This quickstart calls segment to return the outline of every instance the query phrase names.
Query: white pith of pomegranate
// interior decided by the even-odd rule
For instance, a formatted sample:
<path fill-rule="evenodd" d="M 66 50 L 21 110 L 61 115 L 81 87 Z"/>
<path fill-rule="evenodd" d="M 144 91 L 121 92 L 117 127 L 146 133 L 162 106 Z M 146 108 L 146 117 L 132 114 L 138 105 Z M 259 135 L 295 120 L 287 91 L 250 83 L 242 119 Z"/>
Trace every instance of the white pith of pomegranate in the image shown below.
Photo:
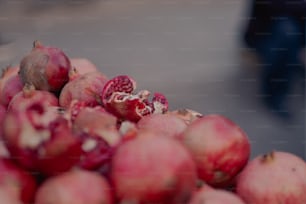
<path fill-rule="evenodd" d="M 145 130 L 160 131 L 163 135 L 179 139 L 184 130 L 187 128 L 187 124 L 181 119 L 173 115 L 156 113 L 157 114 L 151 114 L 143 117 L 138 121 L 137 125 L 138 129 L 143 130 Z"/>
<path fill-rule="evenodd" d="M 172 138 L 147 131 L 140 132 L 134 139 L 126 141 L 119 146 L 113 158 L 112 165 L 112 180 L 117 196 L 122 203 L 128 202 L 145 203 L 182 203 L 189 199 L 190 196 L 195 187 L 196 179 L 196 170 L 195 165 L 189 153 L 180 142 Z"/>
<path fill-rule="evenodd" d="M 7 107 L 13 97 L 14 96 L 23 89 L 23 84 L 18 74 L 19 68 L 19 66 L 15 66 L 17 67 L 7 67 L 7 68 L 3 70 L 2 75 L 0 81 L 0 104 L 1 104 Z"/>
<path fill-rule="evenodd" d="M 129 120 L 135 122 L 139 121 L 143 116 L 148 115 L 154 113 L 165 113 L 168 109 L 168 102 L 166 98 L 163 94 L 159 93 L 155 93 L 151 101 L 149 101 L 150 92 L 146 90 L 142 90 L 135 94 L 133 93 L 136 88 L 136 81 L 130 77 L 126 75 L 119 75 L 108 81 L 105 86 L 102 92 L 101 96 L 103 104 L 106 110 L 113 114 L 122 120 Z"/>
<path fill-rule="evenodd" d="M 69 59 L 63 51 L 58 48 L 52 47 L 43 46 L 39 41 L 35 41 L 32 49 L 30 53 L 25 56 L 21 61 L 20 66 L 20 70 L 19 74 L 24 84 L 27 83 L 34 85 L 36 89 L 50 91 L 55 92 L 59 92 L 62 88 L 69 80 L 69 71 L 71 68 L 71 64 Z"/>
<path fill-rule="evenodd" d="M 188 204 L 226 204 L 245 204 L 243 200 L 241 200 L 241 198 L 233 193 L 223 190 L 219 190 L 208 187 L 205 185 L 195 193 L 194 194 Z"/>
<path fill-rule="evenodd" d="M 14 192 L 14 195 L 9 195 L 17 198 L 17 200 L 27 204 L 33 202 L 34 200 L 34 196 L 36 191 L 37 185 L 35 180 L 34 177 L 21 168 L 17 166 L 8 159 L 0 158 L 0 189 L 4 189 L 4 188 L 10 191 L 10 192 Z M 2 201 L 0 197 L 0 202 L 3 203 L 3 199 Z"/>
<path fill-rule="evenodd" d="M 236 191 L 238 195 L 244 199 L 246 203 L 259 204 L 263 203 L 268 204 L 284 203 L 285 204 L 299 204 L 306 203 L 306 165 L 305 161 L 295 155 L 288 152 L 275 151 L 262 155 L 258 156 L 251 161 L 248 164 L 238 177 Z"/>
<path fill-rule="evenodd" d="M 100 94 L 102 91 L 107 81 L 108 80 L 106 76 L 99 72 L 91 72 L 80 76 L 71 81 L 70 81 L 65 85 L 60 94 L 59 99 L 60 106 L 67 108 L 68 108 L 73 100 L 77 100 L 78 101 L 83 102 L 88 106 L 92 106 L 92 107 L 103 104 L 100 98 Z"/>
<path fill-rule="evenodd" d="M 230 185 L 235 176 L 244 168 L 248 161 L 250 153 L 250 144 L 246 134 L 243 131 L 243 130 L 230 120 L 221 115 L 216 115 L 212 114 L 210 115 L 206 115 L 196 120 L 189 125 L 183 134 L 182 138 L 184 144 L 191 153 L 192 154 L 197 166 L 199 178 L 211 185 L 217 187 L 226 187 Z"/>
<path fill-rule="evenodd" d="M 10 102 L 8 106 L 8 111 L 20 110 L 24 109 L 29 106 L 30 106 L 34 103 L 42 103 L 46 106 L 58 106 L 59 103 L 57 97 L 48 91 L 37 90 L 36 91 L 34 86 L 29 84 L 26 84 L 23 88 L 23 90 L 14 96 Z"/>
<path fill-rule="evenodd" d="M 83 170 L 76 170 L 74 171 L 70 171 L 54 177 L 47 179 L 40 187 L 36 195 L 35 204 L 66 204 L 70 203 L 77 204 L 112 204 L 113 200 L 111 188 L 105 179 L 100 175 L 96 173 Z"/>

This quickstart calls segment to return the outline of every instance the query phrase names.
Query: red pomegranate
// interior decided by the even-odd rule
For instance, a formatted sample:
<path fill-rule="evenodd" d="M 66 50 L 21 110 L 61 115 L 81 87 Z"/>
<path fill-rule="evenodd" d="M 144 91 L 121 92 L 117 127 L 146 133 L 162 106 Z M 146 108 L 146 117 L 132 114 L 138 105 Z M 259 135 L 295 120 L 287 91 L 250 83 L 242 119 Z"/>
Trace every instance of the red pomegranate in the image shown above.
<path fill-rule="evenodd" d="M 1 158 L 0 161 L 0 189 L 4 188 L 10 191 L 10 192 L 14 192 L 15 195 L 18 199 L 19 200 L 27 204 L 33 202 L 37 186 L 34 177 L 7 159 Z M 1 203 L 3 203 L 3 200 L 1 200 L 1 195 L 0 198 Z M 13 195 L 9 195 L 13 197 L 15 197 Z"/>
<path fill-rule="evenodd" d="M 191 200 L 190 200 L 189 204 L 205 204 L 203 203 L 212 204 L 246 204 L 241 200 L 242 199 L 233 193 L 223 190 L 219 190 L 208 187 L 205 185 L 200 189 L 193 195 Z"/>
<path fill-rule="evenodd" d="M 183 134 L 183 143 L 192 154 L 197 166 L 199 178 L 211 185 L 217 187 L 227 187 L 235 176 L 242 170 L 247 163 L 250 153 L 250 145 L 246 134 L 235 123 L 221 115 L 215 115 L 206 115 L 196 120 L 189 125 Z"/>
<path fill-rule="evenodd" d="M 70 203 L 77 204 L 112 204 L 113 200 L 111 188 L 105 179 L 100 175 L 96 173 L 83 170 L 76 170 L 74 171 L 70 171 L 54 177 L 47 179 L 40 187 L 36 195 L 35 204 L 66 204 Z"/>
<path fill-rule="evenodd" d="M 193 190 L 195 189 L 196 181 L 196 168 L 191 156 L 189 153 L 180 142 L 172 138 L 147 131 L 141 131 L 135 138 L 124 142 L 115 153 L 112 164 L 112 179 L 117 196 L 122 203 L 128 202 L 145 203 L 182 203 L 189 199 Z"/>
<path fill-rule="evenodd" d="M 188 125 L 194 121 L 195 120 L 204 116 L 200 113 L 196 111 L 189 109 L 178 109 L 171 111 L 167 112 L 167 113 L 175 116 L 182 119 L 183 120 L 184 120 L 187 125 Z"/>
<path fill-rule="evenodd" d="M 88 106 L 92 106 L 92 107 L 103 104 L 100 98 L 100 94 L 102 91 L 107 81 L 108 80 L 106 76 L 99 72 L 91 72 L 80 76 L 70 81 L 65 85 L 60 94 L 59 99 L 60 106 L 65 107 L 63 108 L 68 108 L 73 100 L 77 100 L 81 102 L 83 102 Z"/>
<path fill-rule="evenodd" d="M 294 154 L 287 152 L 275 151 L 266 154 L 258 156 L 249 163 L 238 177 L 236 190 L 238 195 L 244 199 L 246 203 L 257 204 L 276 204 L 280 203 L 285 204 L 299 204 L 306 203 L 306 162 Z"/>
<path fill-rule="evenodd" d="M 19 68 L 19 66 L 15 66 L 17 67 L 7 67 L 7 68 L 3 70 L 2 76 L 0 80 L 0 104 L 1 104 L 7 107 L 10 102 L 15 95 L 22 90 L 23 86 L 23 84 L 18 74 Z"/>
<path fill-rule="evenodd" d="M 37 170 L 47 175 L 53 175 L 70 169 L 73 165 L 79 161 L 79 157 L 81 154 L 81 140 L 73 134 L 67 120 L 63 118 L 56 108 L 52 108 L 42 102 L 38 101 L 22 109 L 9 111 L 4 119 L 3 128 L 3 136 L 6 142 L 11 155 L 20 164 L 24 167 L 30 170 Z"/>
<path fill-rule="evenodd" d="M 143 130 L 145 130 L 160 131 L 162 134 L 170 137 L 179 138 L 183 132 L 187 127 L 187 125 L 182 119 L 170 114 L 164 114 L 159 113 L 155 114 L 152 114 L 145 116 L 138 121 L 137 125 L 138 129 Z"/>
<path fill-rule="evenodd" d="M 20 70 L 19 74 L 24 84 L 27 83 L 34 85 L 36 89 L 40 90 L 44 90 L 54 92 L 59 92 L 62 88 L 69 80 L 69 71 L 71 68 L 71 64 L 69 59 L 63 51 L 58 48 L 53 47 L 43 46 L 39 41 L 35 41 L 33 48 L 30 53 L 25 56 L 22 60 L 20 64 Z"/>

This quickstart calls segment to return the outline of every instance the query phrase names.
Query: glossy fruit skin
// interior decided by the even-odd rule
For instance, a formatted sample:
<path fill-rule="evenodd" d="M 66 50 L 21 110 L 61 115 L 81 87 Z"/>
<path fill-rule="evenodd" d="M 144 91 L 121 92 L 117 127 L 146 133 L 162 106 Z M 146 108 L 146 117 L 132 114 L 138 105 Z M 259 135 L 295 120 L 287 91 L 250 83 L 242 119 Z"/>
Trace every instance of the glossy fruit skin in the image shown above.
<path fill-rule="evenodd" d="M 227 118 L 221 115 L 210 114 L 212 115 L 206 115 L 196 120 L 189 125 L 183 134 L 182 139 L 183 143 L 191 153 L 196 163 L 199 177 L 207 183 L 215 187 L 228 187 L 237 174 L 244 168 L 248 161 L 250 153 L 250 144 L 246 134 L 237 125 Z"/>
<path fill-rule="evenodd" d="M 118 199 L 122 202 L 130 202 L 134 201 L 138 203 L 182 203 L 189 199 L 190 196 L 195 187 L 196 179 L 196 170 L 195 165 L 188 151 L 184 148 L 180 142 L 172 138 L 162 135 L 156 135 L 156 133 L 147 131 L 138 133 L 137 137 L 126 141 L 121 145 L 115 153 L 112 163 L 112 180 Z"/>
<path fill-rule="evenodd" d="M 33 48 L 30 53 L 25 56 L 21 61 L 20 66 L 20 70 L 19 74 L 24 84 L 28 83 L 34 85 L 36 89 L 40 90 L 44 90 L 54 92 L 59 92 L 63 87 L 69 80 L 69 72 L 71 68 L 71 64 L 69 59 L 66 55 L 61 49 L 54 47 L 43 46 L 39 41 L 35 41 Z"/>
<path fill-rule="evenodd" d="M 288 152 L 274 151 L 275 152 L 270 152 L 264 155 L 259 155 L 251 161 L 249 163 L 237 178 L 237 184 L 236 191 L 239 196 L 244 199 L 246 203 L 257 204 L 265 203 L 266 204 L 276 204 L 280 203 L 285 204 L 299 204 L 306 203 L 306 165 L 305 161 L 293 154 Z"/>
<path fill-rule="evenodd" d="M 0 188 L 4 188 L 9 190 L 10 192 L 14 191 L 17 198 L 21 201 L 27 204 L 33 202 L 35 193 L 37 188 L 37 185 L 35 180 L 34 177 L 21 168 L 17 166 L 8 159 L 1 158 L 0 161 Z"/>
<path fill-rule="evenodd" d="M 107 182 L 102 176 L 96 173 L 83 170 L 71 170 L 73 171 L 66 172 L 60 175 L 47 179 L 40 187 L 36 195 L 35 204 L 66 204 L 70 203 L 77 204 L 113 204 L 113 197 L 110 185 Z"/>

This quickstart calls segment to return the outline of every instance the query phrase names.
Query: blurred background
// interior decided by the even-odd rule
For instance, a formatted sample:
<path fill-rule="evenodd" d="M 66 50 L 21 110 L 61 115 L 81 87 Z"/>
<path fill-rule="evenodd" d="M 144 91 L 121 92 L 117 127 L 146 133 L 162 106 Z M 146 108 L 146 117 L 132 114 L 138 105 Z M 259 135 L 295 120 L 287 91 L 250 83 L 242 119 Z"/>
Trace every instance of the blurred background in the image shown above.
<path fill-rule="evenodd" d="M 290 120 L 279 117 L 263 105 L 260 99 L 262 94 L 258 91 L 259 83 L 259 64 L 257 56 L 241 42 L 241 33 L 246 21 L 249 10 L 249 2 L 242 0 L 66 0 L 0 0 L 0 66 L 4 69 L 8 64 L 17 65 L 24 55 L 31 50 L 33 41 L 39 39 L 43 44 L 58 47 L 64 50 L 69 57 L 85 57 L 92 61 L 102 72 L 111 77 L 121 74 L 128 74 L 137 81 L 138 89 L 147 89 L 164 93 L 169 100 L 171 110 L 179 108 L 189 108 L 205 114 L 212 113 L 223 114 L 239 125 L 248 135 L 252 143 L 252 157 L 271 150 L 280 150 L 292 152 L 306 159 L 304 80 L 297 81 L 290 93 L 292 113 Z"/>

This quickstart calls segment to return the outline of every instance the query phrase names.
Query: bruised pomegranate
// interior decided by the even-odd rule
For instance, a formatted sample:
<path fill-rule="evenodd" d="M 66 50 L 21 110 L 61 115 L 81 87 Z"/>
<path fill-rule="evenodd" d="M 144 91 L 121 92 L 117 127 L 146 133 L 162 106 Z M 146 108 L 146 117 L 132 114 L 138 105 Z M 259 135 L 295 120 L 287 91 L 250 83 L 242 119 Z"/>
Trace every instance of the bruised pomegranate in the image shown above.
<path fill-rule="evenodd" d="M 71 68 L 71 64 L 69 59 L 63 51 L 58 48 L 52 47 L 43 46 L 39 41 L 35 41 L 32 51 L 23 58 L 20 64 L 20 71 L 19 73 L 23 82 L 24 83 L 28 83 L 34 85 L 36 89 L 40 90 L 44 90 L 54 92 L 59 92 L 69 79 L 68 73 Z"/>
<path fill-rule="evenodd" d="M 109 164 L 113 151 L 120 141 L 120 135 L 117 129 L 117 121 L 116 117 L 104 111 L 103 108 L 97 107 L 94 108 L 90 107 L 85 107 L 78 113 L 73 122 L 73 129 L 75 134 L 80 136 L 83 139 L 82 148 L 83 151 L 80 162 L 80 166 L 86 169 L 92 169 L 101 168 L 105 164 Z"/>
<path fill-rule="evenodd" d="M 35 86 L 28 84 L 26 84 L 23 88 L 23 90 L 14 96 L 10 103 L 9 102 L 8 111 L 17 110 L 23 109 L 28 106 L 32 106 L 30 105 L 37 102 L 41 102 L 47 106 L 58 106 L 58 100 L 55 95 L 47 91 L 35 90 Z"/>
<path fill-rule="evenodd" d="M 190 196 L 195 187 L 196 181 L 196 170 L 195 165 L 189 153 L 179 141 L 161 134 L 159 135 L 149 131 L 141 131 L 135 138 L 124 142 L 115 153 L 112 163 L 112 179 L 117 196 L 122 203 L 182 203 L 189 199 Z"/>
<path fill-rule="evenodd" d="M 70 59 L 72 67 L 73 68 L 75 68 L 78 74 L 82 75 L 91 72 L 97 72 L 98 70 L 97 68 L 92 62 L 85 58 L 72 58 Z"/>
<path fill-rule="evenodd" d="M 187 124 L 181 119 L 173 115 L 167 114 L 152 114 L 145 116 L 138 121 L 137 126 L 140 130 L 144 130 L 148 129 L 154 131 L 160 131 L 162 134 L 170 137 L 179 138 L 184 130 L 187 128 Z"/>
<path fill-rule="evenodd" d="M 34 199 L 34 195 L 37 187 L 36 182 L 33 176 L 29 174 L 25 171 L 11 162 L 10 160 L 1 158 L 0 161 L 0 189 L 5 188 L 11 191 L 11 192 L 14 191 L 17 198 L 21 201 L 27 204 L 31 203 Z M 1 203 L 3 203 L 3 200 L 0 199 Z M 1 199 L 1 195 L 0 198 Z"/>
<path fill-rule="evenodd" d="M 259 204 L 276 204 L 280 203 L 285 204 L 299 204 L 306 203 L 306 163 L 302 159 L 291 153 L 287 152 L 274 151 L 257 157 L 255 158 L 249 163 L 238 177 L 236 190 L 238 195 L 244 199 L 246 203 Z"/>
<path fill-rule="evenodd" d="M 21 80 L 19 75 L 18 74 L 19 68 L 18 66 L 16 67 L 7 67 L 7 68 L 3 70 L 2 76 L 0 80 L 0 104 L 1 104 L 7 107 L 12 98 L 19 92 L 22 90 L 23 86 L 23 84 Z"/>
<path fill-rule="evenodd" d="M 68 121 L 61 116 L 58 112 L 57 107 L 53 108 L 42 102 L 37 101 L 37 102 L 25 107 L 24 109 L 9 111 L 4 119 L 3 130 L 3 135 L 11 155 L 20 164 L 24 167 L 30 170 L 38 170 L 47 175 L 53 175 L 69 169 L 78 161 L 81 153 L 81 143 L 80 139 L 72 134 Z"/>
<path fill-rule="evenodd" d="M 165 113 L 168 109 L 168 102 L 166 98 L 163 94 L 159 93 L 154 93 L 151 103 L 149 100 L 150 92 L 146 90 L 142 90 L 135 94 L 133 92 L 136 88 L 136 83 L 131 77 L 124 75 L 119 75 L 108 81 L 104 87 L 101 96 L 102 101 L 104 106 L 106 110 L 113 114 L 122 120 L 129 120 L 135 122 L 139 121 L 143 116 L 148 115 L 154 113 Z"/>
<path fill-rule="evenodd" d="M 193 195 L 191 200 L 190 200 L 189 204 L 223 204 L 246 204 L 241 200 L 242 199 L 233 193 L 223 190 L 219 190 L 215 189 L 205 186 L 204 186 Z"/>
<path fill-rule="evenodd" d="M 72 80 L 65 85 L 60 94 L 59 99 L 60 106 L 67 108 L 68 108 L 73 100 L 77 100 L 81 102 L 83 102 L 88 106 L 92 106 L 101 105 L 102 103 L 100 97 L 99 97 L 107 81 L 108 80 L 106 76 L 99 72 L 91 72 L 83 75 L 73 80 Z"/>
<path fill-rule="evenodd" d="M 227 187 L 235 176 L 241 171 L 248 161 L 250 153 L 250 145 L 246 134 L 233 122 L 223 116 L 210 114 L 198 119 L 191 123 L 187 128 L 183 134 L 183 143 L 192 154 L 195 160 L 197 166 L 199 178 L 211 185 L 217 187 Z"/>
<path fill-rule="evenodd" d="M 35 204 L 66 204 L 70 203 L 77 204 L 112 204 L 113 202 L 112 194 L 110 186 L 104 178 L 100 175 L 96 173 L 83 170 L 77 170 L 73 171 L 70 171 L 54 177 L 47 179 L 38 190 L 36 195 Z"/>

